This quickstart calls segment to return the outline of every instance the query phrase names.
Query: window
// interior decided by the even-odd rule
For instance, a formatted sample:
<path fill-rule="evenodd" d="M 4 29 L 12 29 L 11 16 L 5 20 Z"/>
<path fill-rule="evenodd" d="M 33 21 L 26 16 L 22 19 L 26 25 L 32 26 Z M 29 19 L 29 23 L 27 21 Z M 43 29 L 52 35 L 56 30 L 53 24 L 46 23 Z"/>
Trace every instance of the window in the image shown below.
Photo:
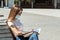
<path fill-rule="evenodd" d="M 54 8 L 54 4 L 53 4 L 52 0 L 35 0 L 34 7 L 35 8 Z"/>

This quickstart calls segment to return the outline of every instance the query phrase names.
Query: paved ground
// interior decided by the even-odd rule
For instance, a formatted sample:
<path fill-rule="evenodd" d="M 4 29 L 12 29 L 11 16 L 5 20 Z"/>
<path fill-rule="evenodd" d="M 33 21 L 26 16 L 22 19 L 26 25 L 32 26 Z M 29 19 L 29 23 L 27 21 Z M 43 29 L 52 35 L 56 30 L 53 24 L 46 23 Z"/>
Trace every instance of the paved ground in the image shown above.
<path fill-rule="evenodd" d="M 59 36 L 60 38 L 60 17 L 57 17 L 45 16 L 40 15 L 32 14 L 23 13 L 21 18 L 22 20 L 23 25 L 24 23 L 24 30 L 28 30 L 40 28 L 42 29 L 40 34 L 39 37 L 40 40 L 60 40 Z"/>
<path fill-rule="evenodd" d="M 60 40 L 59 36 L 60 38 L 60 17 L 57 17 L 45 16 L 32 14 L 27 14 L 26 13 L 22 14 L 22 18 L 21 16 L 24 26 L 26 26 L 24 28 L 25 30 L 29 30 L 35 28 L 33 29 L 40 28 L 42 29 L 40 35 L 39 34 L 39 39 L 44 40 Z"/>

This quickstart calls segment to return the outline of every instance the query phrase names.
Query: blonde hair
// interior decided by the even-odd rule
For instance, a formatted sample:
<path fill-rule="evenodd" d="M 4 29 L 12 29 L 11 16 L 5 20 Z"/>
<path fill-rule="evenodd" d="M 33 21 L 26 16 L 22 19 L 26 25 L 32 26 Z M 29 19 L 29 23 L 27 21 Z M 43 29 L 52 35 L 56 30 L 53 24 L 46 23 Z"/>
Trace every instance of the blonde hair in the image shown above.
<path fill-rule="evenodd" d="M 10 18 L 10 21 L 15 19 L 16 15 L 18 14 L 21 9 L 22 11 L 22 7 L 21 7 L 18 5 L 13 5 L 12 9 L 11 7 L 10 13 L 8 17 L 8 21 Z"/>

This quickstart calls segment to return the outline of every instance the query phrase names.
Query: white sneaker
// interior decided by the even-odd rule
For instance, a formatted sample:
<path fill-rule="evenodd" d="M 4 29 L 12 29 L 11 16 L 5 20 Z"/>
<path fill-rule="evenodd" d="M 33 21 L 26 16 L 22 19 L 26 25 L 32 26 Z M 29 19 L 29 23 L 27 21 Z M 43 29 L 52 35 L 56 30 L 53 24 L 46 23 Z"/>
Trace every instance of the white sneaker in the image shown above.
<path fill-rule="evenodd" d="M 41 28 L 37 29 L 32 30 L 39 33 L 41 32 Z"/>

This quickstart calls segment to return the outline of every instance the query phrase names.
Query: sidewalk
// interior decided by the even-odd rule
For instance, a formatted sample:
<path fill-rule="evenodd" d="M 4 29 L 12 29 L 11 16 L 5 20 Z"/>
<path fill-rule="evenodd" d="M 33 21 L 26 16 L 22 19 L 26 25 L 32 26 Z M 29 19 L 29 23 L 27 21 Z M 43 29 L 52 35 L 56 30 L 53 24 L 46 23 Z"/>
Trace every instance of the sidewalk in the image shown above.
<path fill-rule="evenodd" d="M 35 14 L 41 15 L 52 16 L 56 17 L 60 17 L 60 9 L 24 9 L 24 12 Z"/>
<path fill-rule="evenodd" d="M 24 13 L 24 15 L 23 13 L 21 19 L 24 26 L 24 30 L 28 30 L 28 31 L 32 29 L 42 28 L 40 29 L 42 29 L 40 33 L 39 38 L 41 40 L 60 40 L 60 17 L 57 17 L 45 16 L 33 14 Z"/>
<path fill-rule="evenodd" d="M 23 13 L 24 12 L 32 14 L 30 13 L 34 14 L 43 15 L 49 16 L 60 17 L 60 9 L 23 9 Z M 6 14 L 6 12 L 8 16 L 9 12 L 10 9 L 0 8 L 0 14 L 3 13 L 1 14 Z M 3 9 L 3 10 L 2 11 L 2 9 Z"/>

